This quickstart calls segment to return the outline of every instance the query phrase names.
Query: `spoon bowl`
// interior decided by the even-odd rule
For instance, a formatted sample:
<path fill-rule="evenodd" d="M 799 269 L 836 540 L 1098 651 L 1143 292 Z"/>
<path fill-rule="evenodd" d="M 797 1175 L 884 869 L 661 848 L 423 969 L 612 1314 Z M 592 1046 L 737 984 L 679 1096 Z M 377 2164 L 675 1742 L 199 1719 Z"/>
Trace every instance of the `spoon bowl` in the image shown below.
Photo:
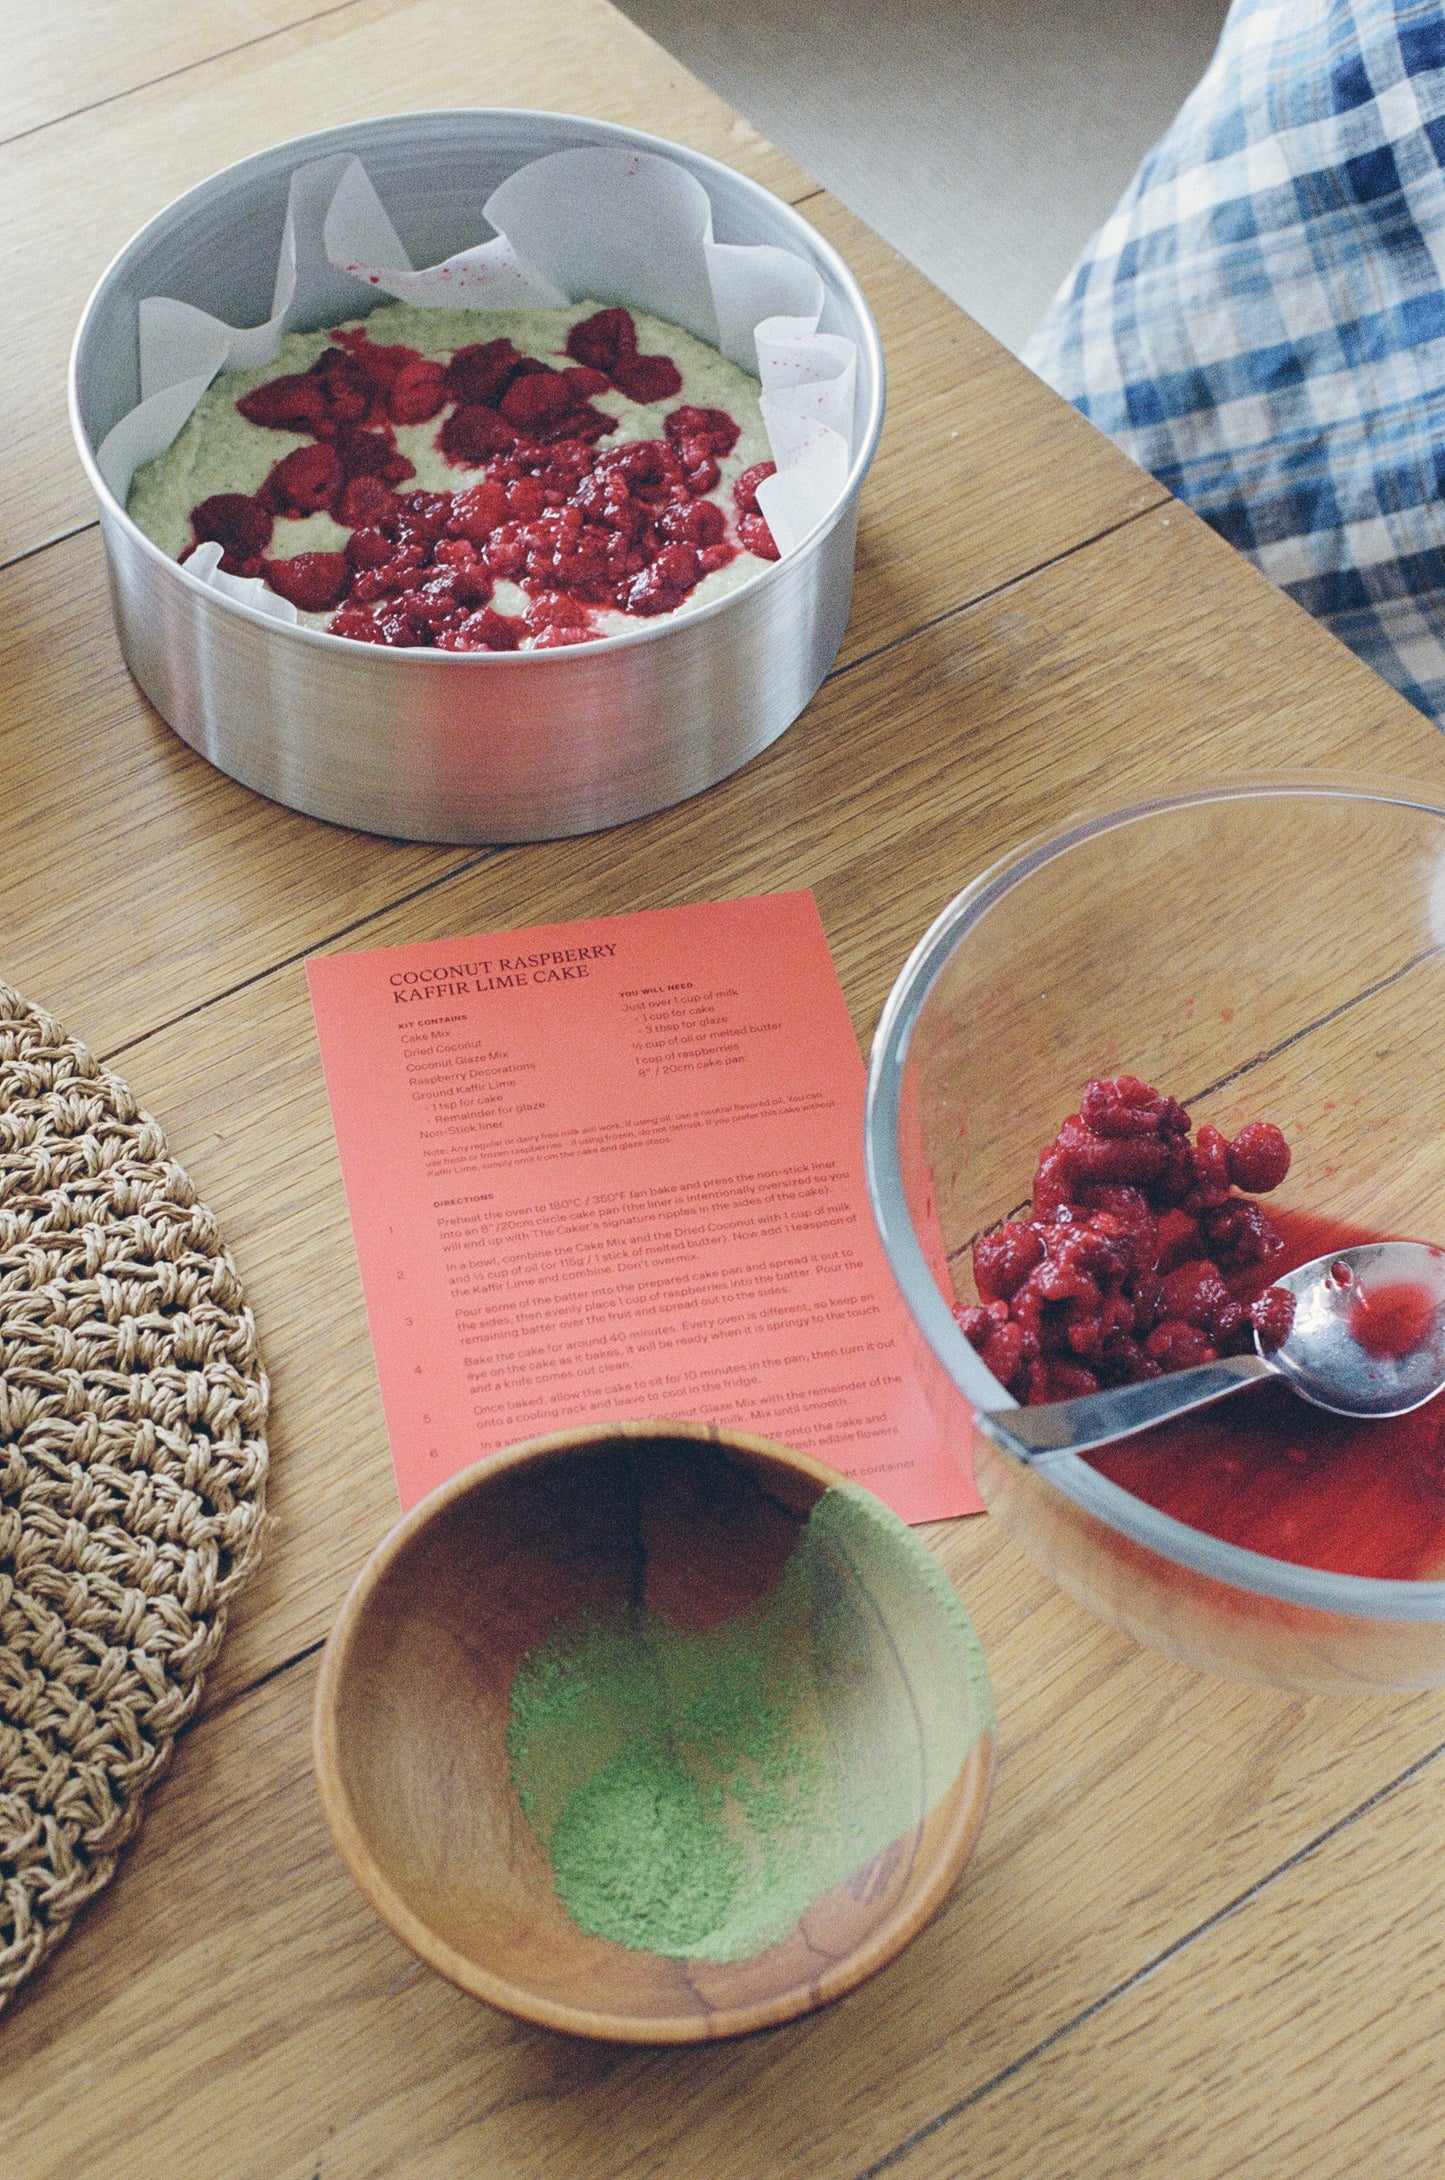
<path fill-rule="evenodd" d="M 1336 1414 L 1377 1418 L 1407 1413 L 1434 1398 L 1445 1386 L 1445 1250 L 1430 1244 L 1397 1240 L 1358 1245 L 1308 1262 L 1277 1281 L 1295 1295 L 1295 1314 L 1288 1337 L 1271 1355 L 1255 1340 L 1262 1358 L 1305 1399 Z"/>

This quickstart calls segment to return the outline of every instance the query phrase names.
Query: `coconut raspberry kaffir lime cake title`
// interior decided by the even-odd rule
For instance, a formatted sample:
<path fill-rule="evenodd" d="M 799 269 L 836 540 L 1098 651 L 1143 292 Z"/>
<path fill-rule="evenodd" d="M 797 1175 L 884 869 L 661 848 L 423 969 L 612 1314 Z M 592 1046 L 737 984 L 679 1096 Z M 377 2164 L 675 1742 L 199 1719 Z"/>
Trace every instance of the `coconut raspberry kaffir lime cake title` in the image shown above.
<path fill-rule="evenodd" d="M 484 312 L 394 304 L 334 330 L 285 336 L 270 365 L 217 377 L 170 448 L 137 471 L 127 510 L 152 541 L 183 562 L 204 543 L 219 545 L 224 573 L 261 579 L 311 626 L 377 645 L 459 651 L 539 649 L 594 640 L 710 603 L 748 580 L 779 555 L 755 494 L 772 469 L 755 380 L 691 333 L 641 312 L 581 305 Z"/>

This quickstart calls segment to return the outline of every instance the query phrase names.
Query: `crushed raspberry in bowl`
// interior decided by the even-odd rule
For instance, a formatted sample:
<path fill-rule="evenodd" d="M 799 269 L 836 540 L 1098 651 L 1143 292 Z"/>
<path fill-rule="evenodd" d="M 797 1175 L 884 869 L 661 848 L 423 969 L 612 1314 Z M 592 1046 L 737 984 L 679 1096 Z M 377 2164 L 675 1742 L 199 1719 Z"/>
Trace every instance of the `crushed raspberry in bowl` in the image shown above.
<path fill-rule="evenodd" d="M 1252 1347 L 1254 1334 L 1276 1346 L 1288 1335 L 1294 1305 L 1289 1291 L 1268 1284 L 1285 1251 L 1279 1228 L 1253 1196 L 1276 1188 L 1289 1171 L 1290 1149 L 1274 1123 L 1251 1122 L 1230 1141 L 1208 1123 L 1194 1133 L 1186 1110 L 1134 1076 L 1090 1081 L 1079 1104 L 1038 1158 L 1031 1217 L 1005 1222 L 976 1238 L 972 1254 L 979 1303 L 956 1308 L 957 1323 L 995 1376 L 1021 1403 L 1053 1402 L 1191 1367 Z"/>

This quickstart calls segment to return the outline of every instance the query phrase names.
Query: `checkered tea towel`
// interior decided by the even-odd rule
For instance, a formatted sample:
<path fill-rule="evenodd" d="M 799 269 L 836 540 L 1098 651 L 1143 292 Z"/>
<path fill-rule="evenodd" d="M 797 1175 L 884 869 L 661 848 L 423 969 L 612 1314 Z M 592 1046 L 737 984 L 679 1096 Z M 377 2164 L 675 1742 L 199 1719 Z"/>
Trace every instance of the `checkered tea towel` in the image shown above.
<path fill-rule="evenodd" d="M 1023 359 L 1430 717 L 1445 725 L 1445 8 L 1413 0 L 1234 0 L 1211 66 L 1053 302 Z"/>

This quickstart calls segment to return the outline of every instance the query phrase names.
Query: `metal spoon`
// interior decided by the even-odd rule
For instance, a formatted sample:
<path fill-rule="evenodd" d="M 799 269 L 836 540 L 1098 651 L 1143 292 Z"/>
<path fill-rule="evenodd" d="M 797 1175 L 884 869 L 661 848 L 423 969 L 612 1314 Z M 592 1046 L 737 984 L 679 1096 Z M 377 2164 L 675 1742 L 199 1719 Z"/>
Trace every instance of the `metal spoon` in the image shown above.
<path fill-rule="evenodd" d="M 1377 1420 L 1419 1408 L 1445 1388 L 1445 1249 L 1417 1242 L 1385 1241 L 1335 1251 L 1302 1265 L 1276 1281 L 1297 1297 L 1291 1333 L 1279 1348 L 1266 1352 L 1256 1335 L 1256 1353 L 1227 1358 L 1148 1381 L 1046 1405 L 975 1411 L 976 1425 L 1003 1447 L 1029 1462 L 1097 1448 L 1222 1399 L 1246 1385 L 1275 1375 L 1284 1378 L 1306 1401 L 1337 1414 Z M 1355 1336 L 1371 1298 L 1394 1286 L 1419 1290 L 1420 1336 L 1401 1354 L 1374 1352 Z"/>

